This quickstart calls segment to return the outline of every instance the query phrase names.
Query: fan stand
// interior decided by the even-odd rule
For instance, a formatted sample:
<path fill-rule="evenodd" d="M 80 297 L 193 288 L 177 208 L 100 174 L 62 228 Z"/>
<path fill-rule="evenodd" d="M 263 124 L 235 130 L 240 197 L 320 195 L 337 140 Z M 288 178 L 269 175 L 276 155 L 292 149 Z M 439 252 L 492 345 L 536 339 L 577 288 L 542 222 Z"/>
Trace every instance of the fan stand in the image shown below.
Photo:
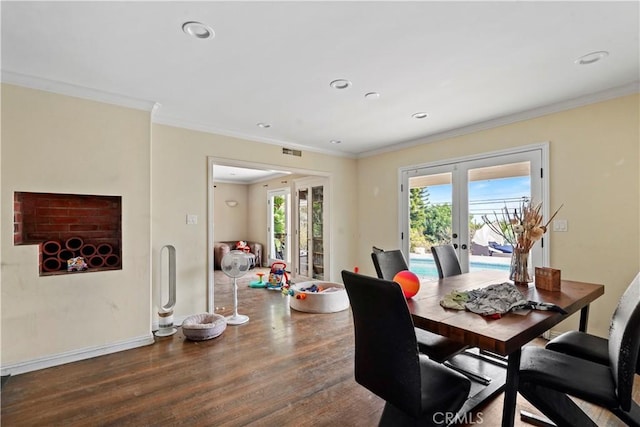
<path fill-rule="evenodd" d="M 248 316 L 238 314 L 238 293 L 237 278 L 245 275 L 250 267 L 248 258 L 244 252 L 237 250 L 233 250 L 226 254 L 221 261 L 221 268 L 226 275 L 233 278 L 233 293 L 234 315 L 226 317 L 227 324 L 234 325 L 239 325 L 245 323 L 249 320 Z"/>
<path fill-rule="evenodd" d="M 239 325 L 248 322 L 249 317 L 245 315 L 238 314 L 238 299 L 237 295 L 238 289 L 236 279 L 234 276 L 234 296 L 233 300 L 234 308 L 234 314 L 231 316 L 226 316 L 227 324 L 232 325 Z"/>

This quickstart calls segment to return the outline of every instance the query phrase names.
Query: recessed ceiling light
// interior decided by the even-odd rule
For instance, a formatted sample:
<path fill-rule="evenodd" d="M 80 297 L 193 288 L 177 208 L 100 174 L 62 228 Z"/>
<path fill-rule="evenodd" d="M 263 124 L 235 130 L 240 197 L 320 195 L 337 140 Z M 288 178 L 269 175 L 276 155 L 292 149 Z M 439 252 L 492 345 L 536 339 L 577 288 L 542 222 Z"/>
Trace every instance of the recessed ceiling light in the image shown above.
<path fill-rule="evenodd" d="M 257 125 L 258 127 L 266 129 L 266 128 L 270 128 L 271 126 L 272 125 L 268 123 L 264 123 L 260 122 L 262 123 L 257 123 Z"/>
<path fill-rule="evenodd" d="M 339 79 L 332 81 L 330 84 L 331 87 L 337 89 L 346 89 L 352 85 L 352 84 L 349 80 L 343 79 Z"/>
<path fill-rule="evenodd" d="M 194 21 L 190 21 L 183 24 L 182 29 L 185 33 L 196 38 L 203 39 L 213 38 L 215 34 L 212 28 L 206 25 L 199 22 Z"/>
<path fill-rule="evenodd" d="M 331 140 L 330 143 L 333 144 L 341 144 L 342 141 L 340 140 Z"/>
<path fill-rule="evenodd" d="M 428 117 L 429 116 L 428 113 L 424 112 L 417 112 L 413 114 L 412 113 L 412 117 L 418 119 L 423 119 Z"/>
<path fill-rule="evenodd" d="M 575 60 L 574 62 L 579 65 L 587 65 L 595 63 L 608 56 L 610 54 L 606 51 L 595 51 L 597 52 L 592 52 L 581 57 Z"/>
<path fill-rule="evenodd" d="M 364 95 L 366 99 L 371 100 L 379 99 L 380 98 L 380 94 L 376 92 L 369 92 Z"/>

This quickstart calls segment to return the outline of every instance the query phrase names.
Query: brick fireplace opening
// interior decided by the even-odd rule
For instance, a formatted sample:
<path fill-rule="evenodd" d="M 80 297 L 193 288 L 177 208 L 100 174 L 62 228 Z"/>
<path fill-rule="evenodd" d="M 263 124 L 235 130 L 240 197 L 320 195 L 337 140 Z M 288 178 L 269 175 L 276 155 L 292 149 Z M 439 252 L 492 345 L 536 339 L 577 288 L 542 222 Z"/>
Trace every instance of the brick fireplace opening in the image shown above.
<path fill-rule="evenodd" d="M 61 274 L 74 274 L 83 262 L 86 267 L 81 271 L 100 271 L 121 269 L 122 217 L 121 196 L 105 196 L 49 193 L 14 192 L 14 245 L 39 245 L 39 267 L 41 276 Z M 72 263 L 73 271 L 70 271 L 69 259 Z"/>

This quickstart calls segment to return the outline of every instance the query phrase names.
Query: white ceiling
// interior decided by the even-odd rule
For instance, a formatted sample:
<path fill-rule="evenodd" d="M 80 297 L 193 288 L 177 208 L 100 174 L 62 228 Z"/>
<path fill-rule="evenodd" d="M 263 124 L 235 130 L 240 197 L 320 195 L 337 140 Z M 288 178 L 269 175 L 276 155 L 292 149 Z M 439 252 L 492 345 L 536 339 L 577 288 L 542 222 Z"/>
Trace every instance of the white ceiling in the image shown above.
<path fill-rule="evenodd" d="M 218 164 L 213 166 L 213 181 L 217 183 L 221 182 L 226 183 L 247 184 L 251 184 L 267 180 L 285 176 L 290 174 L 292 172 L 273 170 L 257 169 L 244 167 L 221 165 Z"/>
<path fill-rule="evenodd" d="M 353 156 L 360 156 L 456 132 L 513 120 L 639 90 L 639 1 L 499 2 L 356 1 L 296 2 L 147 2 L 19 2 L 1 1 L 2 79 L 6 82 L 122 100 L 126 99 L 146 105 L 158 104 L 152 121 L 297 148 Z M 203 40 L 188 36 L 180 29 L 185 21 L 200 21 L 214 28 L 215 38 Z M 609 51 L 609 57 L 590 65 L 575 65 L 575 59 L 594 51 Z M 331 88 L 328 83 L 339 78 L 349 79 L 353 86 L 342 91 Z M 430 114 L 425 120 L 410 117 L 416 111 Z M 367 92 L 379 92 L 379 99 L 364 99 Z M 259 122 L 272 124 L 266 129 L 256 126 Z"/>

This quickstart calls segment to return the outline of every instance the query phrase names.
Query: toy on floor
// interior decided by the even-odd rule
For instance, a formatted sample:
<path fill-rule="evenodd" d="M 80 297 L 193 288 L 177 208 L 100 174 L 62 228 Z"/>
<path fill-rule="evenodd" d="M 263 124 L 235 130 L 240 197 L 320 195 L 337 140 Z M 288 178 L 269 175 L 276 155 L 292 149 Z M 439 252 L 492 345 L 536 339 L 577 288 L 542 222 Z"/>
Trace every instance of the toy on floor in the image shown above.
<path fill-rule="evenodd" d="M 254 288 L 264 288 L 268 285 L 263 281 L 263 275 L 264 277 L 265 273 L 260 272 L 255 274 L 259 277 L 259 280 L 250 282 L 249 287 Z"/>
<path fill-rule="evenodd" d="M 282 290 L 284 286 L 288 286 L 288 278 L 286 270 L 286 263 L 279 261 L 272 263 L 267 285 L 267 289 L 276 290 Z"/>

